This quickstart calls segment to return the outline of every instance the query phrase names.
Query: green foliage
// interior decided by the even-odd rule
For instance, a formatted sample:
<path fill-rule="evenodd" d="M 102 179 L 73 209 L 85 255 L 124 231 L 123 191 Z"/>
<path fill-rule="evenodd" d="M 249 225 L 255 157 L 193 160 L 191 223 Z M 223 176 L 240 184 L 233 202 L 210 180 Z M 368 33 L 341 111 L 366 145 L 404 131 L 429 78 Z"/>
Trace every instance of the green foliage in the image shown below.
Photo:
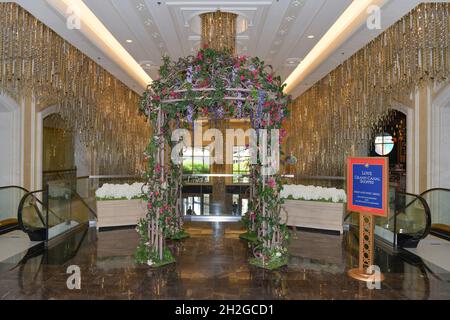
<path fill-rule="evenodd" d="M 155 160 L 155 156 L 164 143 L 168 142 L 173 146 L 176 142 L 171 141 L 171 131 L 175 122 L 177 127 L 186 127 L 200 116 L 220 119 L 227 117 L 243 118 L 251 117 L 255 128 L 276 129 L 281 128 L 283 119 L 287 117 L 289 112 L 287 107 L 290 97 L 284 94 L 281 78 L 273 75 L 272 68 L 256 57 L 233 56 L 229 51 L 217 51 L 207 48 L 199 51 L 196 56 L 189 56 L 172 63 L 169 57 L 164 57 L 160 72 L 160 78 L 153 81 L 143 95 L 140 108 L 151 120 L 154 134 L 145 152 L 148 162 L 148 169 L 145 176 L 148 180 L 148 218 L 156 222 L 159 230 L 163 230 L 164 237 L 174 237 L 182 235 L 175 206 L 178 195 L 175 191 L 179 186 L 179 178 L 182 171 L 205 173 L 210 170 L 196 163 L 186 164 L 182 168 L 172 163 L 161 168 Z M 257 244 L 261 245 L 264 239 L 270 241 L 272 236 L 281 237 L 282 242 L 288 239 L 288 232 L 280 221 L 280 212 L 283 201 L 279 196 L 281 185 L 279 178 L 275 177 L 263 186 L 261 173 L 257 173 L 255 180 L 257 196 L 265 205 L 267 214 L 263 217 L 260 208 L 250 203 L 249 210 L 244 220 L 248 228 L 256 231 L 263 223 L 267 223 L 267 235 L 263 238 L 257 238 Z M 140 244 L 137 251 L 137 257 L 139 261 L 150 259 L 153 264 L 157 264 L 155 252 L 145 252 L 145 232 L 142 232 Z M 273 260 L 275 265 L 280 263 L 278 254 L 286 249 L 279 242 L 276 247 L 277 254 Z M 262 255 L 270 256 L 275 248 L 261 246 L 260 250 Z M 164 121 L 158 121 L 158 115 L 164 115 Z M 179 121 L 186 118 L 187 122 Z M 160 124 L 161 132 L 157 130 Z M 142 223 L 140 228 L 146 227 Z"/>
<path fill-rule="evenodd" d="M 190 236 L 188 232 L 187 232 L 183 229 L 181 230 L 170 237 L 170 239 L 175 240 L 181 240 L 189 237 Z"/>
<path fill-rule="evenodd" d="M 288 264 L 289 258 L 288 260 L 288 256 L 282 256 L 280 257 L 276 257 L 266 261 L 261 260 L 263 259 L 253 258 L 249 259 L 249 263 L 252 265 L 262 268 L 270 270 L 274 270 L 284 266 Z"/>
<path fill-rule="evenodd" d="M 252 242 L 256 242 L 258 241 L 258 237 L 256 232 L 251 231 L 247 231 L 239 236 L 239 238 L 240 238 L 247 241 Z"/>

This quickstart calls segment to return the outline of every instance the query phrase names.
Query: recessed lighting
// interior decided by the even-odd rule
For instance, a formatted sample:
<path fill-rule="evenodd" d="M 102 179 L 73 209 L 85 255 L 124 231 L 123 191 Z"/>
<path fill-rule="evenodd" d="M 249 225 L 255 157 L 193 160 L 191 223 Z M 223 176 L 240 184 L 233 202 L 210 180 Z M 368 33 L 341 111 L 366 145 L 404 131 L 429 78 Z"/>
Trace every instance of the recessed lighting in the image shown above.
<path fill-rule="evenodd" d="M 128 43 L 132 43 L 134 41 L 130 39 L 127 39 L 126 42 Z"/>
<path fill-rule="evenodd" d="M 313 35 L 308 35 L 307 38 L 312 39 L 316 36 Z"/>
<path fill-rule="evenodd" d="M 385 0 L 359 0 L 357 1 L 352 1 L 350 4 L 324 35 L 321 35 L 319 40 L 303 60 L 287 78 L 285 81 L 284 93 L 290 93 L 298 85 L 329 56 L 333 52 L 347 40 L 353 32 L 361 26 L 365 21 L 367 17 L 367 8 L 371 5 L 377 5 L 380 7 L 384 4 Z"/>

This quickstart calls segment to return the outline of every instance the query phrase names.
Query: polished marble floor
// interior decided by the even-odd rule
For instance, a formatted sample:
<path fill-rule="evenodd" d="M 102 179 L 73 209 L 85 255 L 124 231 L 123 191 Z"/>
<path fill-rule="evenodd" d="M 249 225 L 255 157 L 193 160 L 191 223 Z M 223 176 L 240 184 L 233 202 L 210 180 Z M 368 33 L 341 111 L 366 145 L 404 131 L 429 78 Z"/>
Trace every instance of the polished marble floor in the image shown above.
<path fill-rule="evenodd" d="M 242 229 L 238 223 L 215 223 L 194 222 L 186 224 L 191 237 L 182 241 L 168 244 L 178 259 L 176 263 L 154 271 L 143 265 L 136 265 L 133 261 L 133 254 L 139 238 L 133 228 L 100 232 L 90 229 L 79 233 L 70 240 L 54 246 L 44 254 L 40 251 L 29 252 L 27 257 L 16 257 L 0 264 L 0 299 L 390 299 L 450 299 L 450 273 L 430 266 L 419 259 L 406 255 L 406 260 L 398 255 L 391 255 L 377 248 L 376 261 L 386 278 L 380 289 L 369 290 L 364 284 L 347 277 L 346 270 L 358 262 L 355 256 L 357 243 L 353 234 L 337 235 L 312 232 L 301 230 L 296 232 L 290 245 L 291 256 L 289 265 L 277 271 L 266 271 L 246 264 L 250 251 L 246 242 L 238 239 Z M 81 290 L 68 290 L 66 283 L 69 276 L 66 272 L 69 265 L 78 265 L 81 270 Z"/>

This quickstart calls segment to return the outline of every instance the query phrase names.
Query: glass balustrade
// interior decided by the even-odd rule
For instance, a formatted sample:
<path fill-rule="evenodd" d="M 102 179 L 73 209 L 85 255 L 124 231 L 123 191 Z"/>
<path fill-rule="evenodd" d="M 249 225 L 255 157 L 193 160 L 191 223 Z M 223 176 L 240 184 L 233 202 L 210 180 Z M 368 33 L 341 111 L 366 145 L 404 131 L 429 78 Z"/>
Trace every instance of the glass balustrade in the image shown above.
<path fill-rule="evenodd" d="M 65 180 L 61 181 L 53 181 L 49 182 L 48 187 L 47 201 L 43 203 L 48 203 L 48 214 L 47 216 L 49 229 L 48 234 L 49 240 L 69 231 L 81 225 L 88 223 L 91 215 L 95 214 L 95 213 L 78 194 L 75 189 L 76 185 L 70 180 Z"/>
<path fill-rule="evenodd" d="M 387 217 L 375 216 L 375 235 L 385 243 L 393 248 L 400 247 L 416 247 L 419 241 L 427 236 L 430 230 L 431 222 L 431 212 L 426 200 L 418 195 L 400 192 L 395 189 L 392 185 L 389 189 L 389 209 Z M 350 213 L 345 217 L 345 222 L 348 226 L 357 228 L 359 222 L 358 213 Z"/>

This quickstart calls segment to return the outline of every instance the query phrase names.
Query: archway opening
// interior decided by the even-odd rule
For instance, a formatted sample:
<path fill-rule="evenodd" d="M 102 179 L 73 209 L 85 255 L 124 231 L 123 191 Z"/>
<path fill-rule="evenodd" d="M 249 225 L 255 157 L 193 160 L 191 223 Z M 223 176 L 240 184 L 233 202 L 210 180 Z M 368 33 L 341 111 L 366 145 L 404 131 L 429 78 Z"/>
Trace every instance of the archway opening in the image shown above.
<path fill-rule="evenodd" d="M 49 181 L 58 180 L 67 180 L 76 178 L 74 135 L 64 119 L 58 113 L 54 113 L 47 116 L 43 119 L 42 166 L 42 177 L 43 185 L 46 185 Z"/>
<path fill-rule="evenodd" d="M 390 110 L 387 120 L 383 121 L 383 124 L 377 127 L 372 136 L 369 155 L 375 157 L 384 156 L 389 157 L 389 161 L 390 183 L 396 186 L 401 192 L 406 192 L 407 186 L 407 121 L 406 114 L 397 110 Z"/>

